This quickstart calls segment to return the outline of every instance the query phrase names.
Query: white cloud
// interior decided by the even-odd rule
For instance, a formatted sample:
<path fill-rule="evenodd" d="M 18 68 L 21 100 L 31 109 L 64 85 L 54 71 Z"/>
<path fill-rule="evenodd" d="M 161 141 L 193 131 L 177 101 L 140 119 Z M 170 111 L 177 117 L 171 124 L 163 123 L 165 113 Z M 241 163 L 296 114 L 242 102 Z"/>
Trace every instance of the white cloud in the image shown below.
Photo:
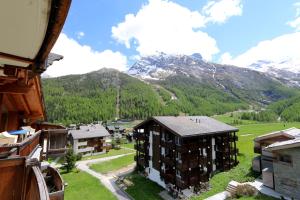
<path fill-rule="evenodd" d="M 296 33 L 287 34 L 277 37 L 271 40 L 267 40 L 260 42 L 254 47 L 251 48 L 244 53 L 232 59 L 227 55 L 223 55 L 223 64 L 231 64 L 242 67 L 246 67 L 257 61 L 261 60 L 270 61 L 277 63 L 281 63 L 284 61 L 289 61 L 289 63 L 293 63 L 295 65 L 288 66 L 295 71 L 299 71 L 300 69 L 298 69 L 300 62 L 300 32 L 294 32 Z"/>
<path fill-rule="evenodd" d="M 70 74 L 78 74 L 87 73 L 93 71 L 98 70 L 104 67 L 109 68 L 114 68 L 123 71 L 126 69 L 127 62 L 127 58 L 119 52 L 114 52 L 110 50 L 106 50 L 101 52 L 95 51 L 89 46 L 85 45 L 81 45 L 75 40 L 68 37 L 65 33 L 61 33 L 52 51 L 53 52 L 65 56 L 62 60 L 54 62 L 52 66 L 47 69 L 46 73 L 51 76 L 60 76 Z"/>
<path fill-rule="evenodd" d="M 80 39 L 85 36 L 85 33 L 81 31 L 79 32 L 77 32 L 76 35 L 77 39 Z"/>
<path fill-rule="evenodd" d="M 223 53 L 220 57 L 220 63 L 225 64 L 231 63 L 232 61 L 232 57 L 230 53 L 228 52 Z"/>
<path fill-rule="evenodd" d="M 242 8 L 243 8 L 242 4 L 240 0 L 212 0 L 214 1 L 210 1 L 203 7 L 202 12 L 206 18 L 206 22 L 219 23 L 223 23 L 227 21 L 230 17 L 235 16 L 241 16 L 242 14 Z"/>
<path fill-rule="evenodd" d="M 210 61 L 213 55 L 219 52 L 215 39 L 199 29 L 204 27 L 208 21 L 221 21 L 223 22 L 231 16 L 241 14 L 241 7 L 237 0 L 231 1 L 224 0 L 219 3 L 213 1 L 211 6 L 206 9 L 207 17 L 202 15 L 199 11 L 192 11 L 187 8 L 167 0 L 149 0 L 149 3 L 145 5 L 135 14 L 127 14 L 124 21 L 120 23 L 116 26 L 112 27 L 112 37 L 129 48 L 136 48 L 140 55 L 144 56 L 145 55 L 155 54 L 158 52 L 164 52 L 168 54 L 184 54 L 201 53 L 204 58 Z M 216 15 L 216 11 L 222 11 L 222 16 Z M 228 11 L 224 11 L 219 6 L 224 6 L 223 9 L 229 9 Z M 237 3 L 240 9 L 234 9 Z"/>
<path fill-rule="evenodd" d="M 295 19 L 292 21 L 287 22 L 287 24 L 293 28 L 295 28 L 296 31 L 300 31 L 300 2 L 298 2 L 294 4 L 295 9 L 296 7 L 296 12 Z"/>

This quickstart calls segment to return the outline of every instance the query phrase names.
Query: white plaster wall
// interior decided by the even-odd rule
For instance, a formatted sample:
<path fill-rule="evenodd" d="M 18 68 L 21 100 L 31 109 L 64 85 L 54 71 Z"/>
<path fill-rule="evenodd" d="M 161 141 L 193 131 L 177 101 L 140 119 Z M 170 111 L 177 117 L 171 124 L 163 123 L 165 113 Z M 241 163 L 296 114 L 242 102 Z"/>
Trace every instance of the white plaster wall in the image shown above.
<path fill-rule="evenodd" d="M 212 154 L 213 166 L 212 164 L 213 169 L 211 170 L 216 171 L 216 167 L 215 162 L 214 162 L 216 158 L 215 143 L 215 138 L 212 138 Z"/>
<path fill-rule="evenodd" d="M 78 140 L 73 140 L 73 150 L 76 155 L 78 152 Z"/>
<path fill-rule="evenodd" d="M 166 188 L 166 186 L 164 182 L 162 180 L 161 182 L 160 176 L 160 172 L 153 168 L 151 168 L 149 167 L 148 171 L 148 173 L 150 168 L 150 171 L 150 172 L 148 176 L 149 179 L 157 183 L 164 188 Z M 148 165 L 150 166 L 150 164 Z"/>

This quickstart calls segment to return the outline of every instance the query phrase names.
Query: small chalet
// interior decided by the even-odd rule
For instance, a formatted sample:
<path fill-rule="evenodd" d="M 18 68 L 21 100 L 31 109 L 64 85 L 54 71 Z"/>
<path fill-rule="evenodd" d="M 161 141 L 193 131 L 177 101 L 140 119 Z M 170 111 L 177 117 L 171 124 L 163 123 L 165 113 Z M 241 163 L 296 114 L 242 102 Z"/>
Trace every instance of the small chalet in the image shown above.
<path fill-rule="evenodd" d="M 160 116 L 156 117 L 151 117 L 135 127 L 133 136 L 136 141 L 135 147 L 137 151 L 136 160 L 139 169 L 146 173 L 149 179 L 156 182 L 163 187 L 178 194 L 188 188 L 191 189 L 195 188 L 201 184 L 208 181 L 213 174 L 219 171 L 225 171 L 229 170 L 238 164 L 237 156 L 238 152 L 236 145 L 237 138 L 236 133 L 238 129 L 206 116 L 180 116 L 176 117 L 170 116 Z"/>
<path fill-rule="evenodd" d="M 11 0 L 0 1 L 0 11 L 1 15 L 0 20 L 1 27 L 0 38 L 0 200 L 64 200 L 64 184 L 58 170 L 49 165 L 45 164 L 41 161 L 51 155 L 63 154 L 65 151 L 67 131 L 63 127 L 54 125 L 39 123 L 47 120 L 41 82 L 41 75 L 53 61 L 62 59 L 62 56 L 50 53 L 63 27 L 72 0 L 44 0 L 40 1 L 24 0 L 21 1 Z"/>
<path fill-rule="evenodd" d="M 295 128 L 291 128 L 285 130 L 273 132 L 265 135 L 260 136 L 254 139 L 254 152 L 260 154 L 260 155 L 253 159 L 252 166 L 253 166 L 253 170 L 262 173 L 263 184 L 266 186 L 271 188 L 280 193 L 292 198 L 298 199 L 300 196 L 300 135 L 300 129 Z"/>
<path fill-rule="evenodd" d="M 110 134 L 114 136 L 115 137 L 122 137 L 122 134 L 123 136 L 125 132 L 125 128 L 123 126 L 115 125 L 109 125 L 107 126 L 106 127 L 106 128 Z"/>
<path fill-rule="evenodd" d="M 94 155 L 108 152 L 111 148 L 110 144 L 106 144 L 106 139 L 110 136 L 109 132 L 101 125 L 99 124 L 95 124 L 97 125 L 80 126 L 80 130 L 71 130 L 69 131 L 71 144 L 72 144 L 74 153 L 76 154 L 80 153 L 84 155 Z"/>

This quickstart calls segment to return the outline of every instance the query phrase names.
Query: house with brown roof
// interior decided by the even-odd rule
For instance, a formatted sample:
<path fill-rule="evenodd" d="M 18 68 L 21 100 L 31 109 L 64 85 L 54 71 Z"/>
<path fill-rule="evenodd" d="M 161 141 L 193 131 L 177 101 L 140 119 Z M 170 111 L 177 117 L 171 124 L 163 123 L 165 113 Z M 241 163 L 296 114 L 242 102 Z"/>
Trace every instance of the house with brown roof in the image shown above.
<path fill-rule="evenodd" d="M 237 156 L 238 152 L 236 145 L 237 138 L 236 133 L 238 129 L 218 121 L 212 118 L 204 116 L 159 116 L 149 118 L 140 124 L 134 127 L 134 132 L 133 136 L 136 141 L 136 146 L 137 154 L 135 158 L 138 167 L 140 171 L 144 172 L 149 179 L 157 183 L 163 187 L 178 194 L 187 189 L 194 191 L 203 183 L 208 182 L 213 175 L 219 171 L 225 171 L 229 170 L 238 164 Z"/>
<path fill-rule="evenodd" d="M 260 155 L 254 158 L 252 164 L 254 172 L 255 171 L 262 173 L 263 184 L 268 187 L 269 187 L 282 194 L 296 199 L 300 199 L 300 129 L 294 128 L 288 129 L 274 132 L 264 135 L 258 137 L 254 139 L 254 149 L 255 153 L 259 153 Z"/>

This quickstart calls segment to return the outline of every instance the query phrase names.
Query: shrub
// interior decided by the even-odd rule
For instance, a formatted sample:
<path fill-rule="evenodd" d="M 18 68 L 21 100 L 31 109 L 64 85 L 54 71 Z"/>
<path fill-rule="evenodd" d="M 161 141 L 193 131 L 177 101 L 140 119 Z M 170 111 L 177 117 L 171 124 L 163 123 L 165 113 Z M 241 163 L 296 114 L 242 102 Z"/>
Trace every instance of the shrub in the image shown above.
<path fill-rule="evenodd" d="M 76 161 L 77 157 L 74 153 L 72 148 L 69 148 L 65 157 L 65 159 L 66 163 L 65 163 L 64 167 L 68 173 L 69 172 L 72 171 L 72 170 L 75 166 Z"/>
<path fill-rule="evenodd" d="M 246 196 L 254 196 L 258 194 L 258 190 L 253 186 L 247 183 L 243 184 L 241 184 L 237 185 L 236 190 L 236 195 L 237 197 Z"/>

